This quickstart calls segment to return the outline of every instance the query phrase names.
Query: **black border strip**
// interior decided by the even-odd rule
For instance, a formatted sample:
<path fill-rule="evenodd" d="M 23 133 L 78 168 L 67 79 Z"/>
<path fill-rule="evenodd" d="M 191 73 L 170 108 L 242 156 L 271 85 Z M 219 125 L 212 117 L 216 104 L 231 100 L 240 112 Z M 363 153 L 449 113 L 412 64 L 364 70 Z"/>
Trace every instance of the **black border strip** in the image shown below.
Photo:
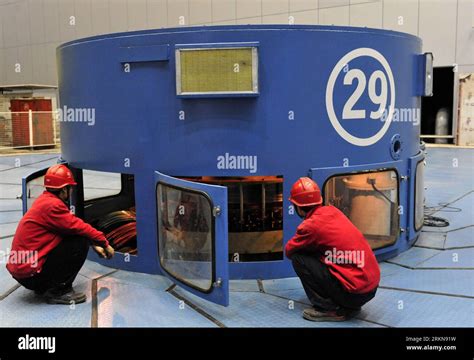
<path fill-rule="evenodd" d="M 209 314 L 193 303 L 177 293 L 173 287 L 167 290 L 165 290 L 181 301 L 182 301 L 188 306 L 207 319 L 216 325 L 220 328 L 226 328 L 226 326 L 221 322 Z"/>
<path fill-rule="evenodd" d="M 418 167 L 421 163 L 425 161 L 425 157 L 424 157 L 419 161 L 418 161 L 415 167 L 414 176 L 413 175 L 414 180 L 413 184 L 414 190 L 413 205 L 414 203 L 413 214 L 413 227 L 415 231 L 416 232 L 418 232 L 423 228 L 424 224 L 423 221 L 418 229 L 416 226 L 416 213 L 417 204 L 416 200 L 417 190 L 417 183 Z M 423 178 L 424 181 L 425 177 L 426 168 L 422 171 L 424 171 Z M 424 218 L 424 206 L 423 208 L 423 220 Z M 424 182 L 422 185 L 424 190 Z"/>
<path fill-rule="evenodd" d="M 121 270 L 117 269 L 116 269 L 112 271 L 91 280 L 91 322 L 90 327 L 94 328 L 98 328 L 98 300 L 97 296 L 98 292 L 98 281 L 111 275 Z"/>
<path fill-rule="evenodd" d="M 0 301 L 4 300 L 6 298 L 19 288 L 22 286 L 18 283 L 9 289 L 4 293 L 0 295 Z"/>

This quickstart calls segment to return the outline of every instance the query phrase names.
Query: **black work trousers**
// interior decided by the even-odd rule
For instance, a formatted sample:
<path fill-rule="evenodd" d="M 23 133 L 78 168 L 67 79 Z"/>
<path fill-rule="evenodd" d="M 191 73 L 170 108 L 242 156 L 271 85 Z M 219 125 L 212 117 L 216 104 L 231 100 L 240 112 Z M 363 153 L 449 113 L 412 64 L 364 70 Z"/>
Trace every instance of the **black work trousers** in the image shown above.
<path fill-rule="evenodd" d="M 26 288 L 41 294 L 49 290 L 58 293 L 64 293 L 70 290 L 75 279 L 86 259 L 89 246 L 89 241 L 81 237 L 67 237 L 62 240 L 48 255 L 41 272 L 31 277 L 23 279 L 16 279 L 20 284 Z"/>
<path fill-rule="evenodd" d="M 314 308 L 319 311 L 335 311 L 340 315 L 350 315 L 359 310 L 366 303 L 374 297 L 377 289 L 371 291 L 363 294 L 356 294 L 348 292 L 343 286 L 338 279 L 331 274 L 327 266 L 321 262 L 315 254 L 295 253 L 292 257 L 292 263 L 296 273 L 300 279 L 306 294 Z"/>

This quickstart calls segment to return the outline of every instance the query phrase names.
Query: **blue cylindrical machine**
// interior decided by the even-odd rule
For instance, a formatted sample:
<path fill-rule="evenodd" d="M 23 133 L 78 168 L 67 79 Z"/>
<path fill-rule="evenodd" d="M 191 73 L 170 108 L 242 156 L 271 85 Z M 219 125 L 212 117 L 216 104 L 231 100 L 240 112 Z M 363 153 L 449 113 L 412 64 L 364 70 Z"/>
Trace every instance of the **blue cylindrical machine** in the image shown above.
<path fill-rule="evenodd" d="M 212 294 L 226 291 L 228 278 L 277 278 L 294 276 L 291 264 L 283 253 L 284 245 L 294 233 L 300 221 L 288 199 L 291 186 L 300 176 L 311 176 L 320 186 L 326 203 L 339 207 L 365 235 L 379 259 L 389 258 L 406 249 L 415 241 L 423 221 L 423 153 L 420 149 L 420 97 L 424 95 L 429 63 L 421 52 L 421 40 L 415 36 L 391 31 L 346 27 L 262 25 L 175 28 L 104 35 L 70 42 L 58 47 L 60 104 L 62 112 L 61 135 L 63 157 L 81 179 L 81 170 L 85 169 L 123 174 L 121 194 L 85 202 L 79 186 L 76 196 L 77 213 L 88 219 L 102 217 L 101 211 L 110 212 L 134 208 L 137 226 L 136 255 L 123 255 L 103 264 L 135 271 L 165 274 L 180 281 L 192 291 L 206 294 L 214 301 L 224 303 L 225 294 Z"/>

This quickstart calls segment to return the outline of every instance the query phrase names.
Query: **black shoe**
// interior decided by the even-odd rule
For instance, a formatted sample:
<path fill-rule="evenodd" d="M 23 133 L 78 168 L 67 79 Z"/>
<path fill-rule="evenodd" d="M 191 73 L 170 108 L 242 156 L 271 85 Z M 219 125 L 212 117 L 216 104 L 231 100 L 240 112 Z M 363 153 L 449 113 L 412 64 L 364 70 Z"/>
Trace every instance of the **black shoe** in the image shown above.
<path fill-rule="evenodd" d="M 45 298 L 48 304 L 60 304 L 67 305 L 84 303 L 87 298 L 85 294 L 75 292 L 71 287 L 71 290 L 65 293 L 59 293 L 53 290 L 48 290 L 44 295 Z"/>
<path fill-rule="evenodd" d="M 336 322 L 345 321 L 346 317 L 343 315 L 338 315 L 336 311 L 326 311 L 328 312 L 319 311 L 314 308 L 308 308 L 303 311 L 303 318 L 310 321 L 321 322 L 329 321 Z"/>
<path fill-rule="evenodd" d="M 352 318 L 360 314 L 361 310 L 361 308 L 360 307 L 355 309 L 353 308 L 349 308 L 341 307 L 335 311 L 339 315 L 345 316 L 348 319 Z"/>

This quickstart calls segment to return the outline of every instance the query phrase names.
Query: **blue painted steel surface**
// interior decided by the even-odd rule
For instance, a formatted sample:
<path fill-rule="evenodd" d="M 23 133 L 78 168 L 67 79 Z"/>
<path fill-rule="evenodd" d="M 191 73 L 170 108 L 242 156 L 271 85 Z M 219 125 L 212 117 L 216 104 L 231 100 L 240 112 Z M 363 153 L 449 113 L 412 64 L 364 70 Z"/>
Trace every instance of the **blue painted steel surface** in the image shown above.
<path fill-rule="evenodd" d="M 397 109 L 420 109 L 419 87 L 423 80 L 420 38 L 392 31 L 345 27 L 264 25 L 259 26 L 223 26 L 152 30 L 99 36 L 66 43 L 58 48 L 60 107 L 95 109 L 95 123 L 62 121 L 61 128 L 63 158 L 76 168 L 134 174 L 137 216 L 138 254 L 126 262 L 120 258 L 103 264 L 141 272 L 160 273 L 157 242 L 155 171 L 174 176 L 215 176 L 284 175 L 284 244 L 293 236 L 300 219 L 288 212 L 290 187 L 296 179 L 310 173 L 322 184 L 325 178 L 317 169 L 330 168 L 338 170 L 349 157 L 349 165 L 340 170 L 346 173 L 356 170 L 374 170 L 381 166 L 395 168 L 400 176 L 408 176 L 407 181 L 400 181 L 400 204 L 410 208 L 400 216 L 400 226 L 406 228 L 411 222 L 413 202 L 412 158 L 421 159 L 419 136 L 419 123 L 393 120 L 389 123 L 369 118 L 369 112 L 376 112 L 378 107 L 365 88 L 352 110 L 366 109 L 365 119 L 340 120 L 343 131 L 337 125 L 348 99 L 354 92 L 358 81 L 344 86 L 345 70 L 360 69 L 377 95 L 381 92 L 383 77 L 387 83 L 387 103 Z M 174 50 L 177 44 L 234 43 L 258 42 L 259 74 L 259 95 L 255 97 L 209 98 L 180 98 L 176 96 L 175 57 Z M 229 263 L 230 278 L 260 278 L 267 279 L 294 276 L 290 262 L 286 259 L 281 261 Z M 216 158 L 226 154 L 257 156 L 258 164 L 256 171 L 216 168 Z M 412 229 L 400 233 L 395 244 L 375 252 L 380 258 L 391 257 L 408 248 L 419 234 Z M 130 72 L 124 72 L 125 48 L 139 49 L 131 53 Z M 401 140 L 401 149 L 394 161 L 392 140 L 396 136 Z M 164 50 L 169 44 L 169 60 Z M 380 76 L 370 80 L 374 73 Z M 129 167 L 124 166 L 129 158 Z"/>

